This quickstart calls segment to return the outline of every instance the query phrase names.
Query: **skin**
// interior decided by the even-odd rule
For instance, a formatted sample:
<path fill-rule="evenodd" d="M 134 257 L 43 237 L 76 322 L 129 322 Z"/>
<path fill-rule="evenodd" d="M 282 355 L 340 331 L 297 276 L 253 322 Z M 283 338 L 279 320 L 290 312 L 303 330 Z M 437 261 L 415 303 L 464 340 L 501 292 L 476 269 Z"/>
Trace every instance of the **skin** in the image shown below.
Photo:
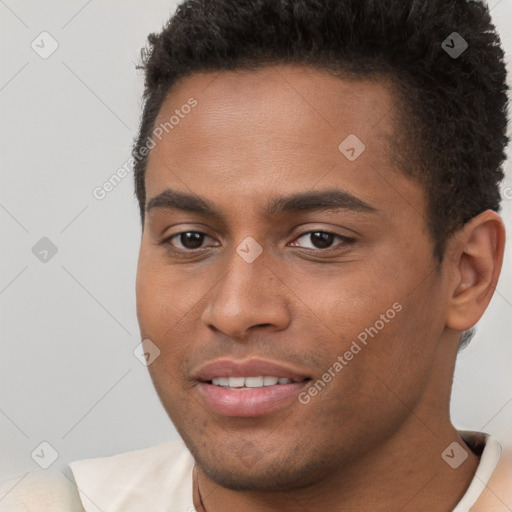
<path fill-rule="evenodd" d="M 137 280 L 137 310 L 142 339 L 152 339 L 162 353 L 148 368 L 161 402 L 197 462 L 199 486 L 207 511 L 387 511 L 408 510 L 436 512 L 451 510 L 462 497 L 474 475 L 480 458 L 468 450 L 449 419 L 450 393 L 460 333 L 477 323 L 492 297 L 502 264 L 505 234 L 502 219 L 492 211 L 482 212 L 450 239 L 442 265 L 433 257 L 433 242 L 426 226 L 426 197 L 422 186 L 400 173 L 392 159 L 392 143 L 401 127 L 396 121 L 393 85 L 384 80 L 346 81 L 306 67 L 278 65 L 250 71 L 194 74 L 179 83 L 168 95 L 156 123 L 164 122 L 192 96 L 199 104 L 151 149 L 146 178 L 147 202 L 167 189 L 198 195 L 215 204 L 223 219 L 167 208 L 155 208 L 146 214 L 140 250 Z M 396 302 L 403 307 L 324 389 L 306 405 L 295 400 L 267 415 L 250 418 L 232 418 L 213 413 L 202 400 L 192 376 L 204 363 L 223 357 L 238 359 L 258 357 L 289 365 L 316 381 L 347 351 L 360 332 L 374 324 Z M 295 212 L 269 217 L 262 210 L 271 197 L 335 188 L 347 191 L 377 210 L 372 213 L 351 210 Z M 353 163 L 343 156 L 337 146 L 352 133 L 367 147 Z M 469 457 L 454 470 L 440 456 L 453 441 L 466 448 Z M 254 262 L 248 263 L 235 252 L 238 245 L 250 235 L 264 250 Z M 164 242 L 171 235 L 189 231 L 205 233 L 198 251 L 178 237 Z M 351 244 L 335 237 L 325 247 L 307 231 L 327 231 L 355 239 Z"/>

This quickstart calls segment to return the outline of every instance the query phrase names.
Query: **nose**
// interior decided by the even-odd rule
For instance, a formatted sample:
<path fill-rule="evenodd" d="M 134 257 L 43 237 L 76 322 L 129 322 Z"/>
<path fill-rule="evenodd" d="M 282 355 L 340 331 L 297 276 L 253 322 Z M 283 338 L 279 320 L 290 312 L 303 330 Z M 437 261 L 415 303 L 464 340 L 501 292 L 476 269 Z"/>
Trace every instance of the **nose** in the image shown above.
<path fill-rule="evenodd" d="M 224 274 L 213 288 L 211 296 L 201 316 L 203 322 L 210 328 L 221 332 L 232 339 L 242 340 L 250 335 L 249 331 L 259 328 L 266 328 L 272 330 L 285 330 L 290 322 L 289 291 L 277 269 L 270 267 L 268 259 L 262 255 L 250 264 L 235 253 L 229 261 L 228 272 L 224 266 L 222 270 Z"/>

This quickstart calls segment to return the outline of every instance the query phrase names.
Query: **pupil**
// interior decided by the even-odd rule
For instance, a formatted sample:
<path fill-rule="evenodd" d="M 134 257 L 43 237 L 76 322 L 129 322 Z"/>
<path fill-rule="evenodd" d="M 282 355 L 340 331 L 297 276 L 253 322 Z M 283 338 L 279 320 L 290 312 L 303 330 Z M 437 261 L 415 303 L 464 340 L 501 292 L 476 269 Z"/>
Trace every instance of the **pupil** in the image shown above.
<path fill-rule="evenodd" d="M 334 235 L 330 233 L 316 232 L 312 233 L 311 232 L 312 241 L 314 245 L 321 246 L 317 248 L 325 248 L 329 247 L 332 243 L 332 239 Z M 316 244 L 314 240 L 314 239 L 315 237 L 320 240 Z"/>
<path fill-rule="evenodd" d="M 187 232 L 180 235 L 180 240 L 184 247 L 188 249 L 196 249 L 200 247 L 202 242 L 203 235 L 199 233 L 195 232 Z"/>

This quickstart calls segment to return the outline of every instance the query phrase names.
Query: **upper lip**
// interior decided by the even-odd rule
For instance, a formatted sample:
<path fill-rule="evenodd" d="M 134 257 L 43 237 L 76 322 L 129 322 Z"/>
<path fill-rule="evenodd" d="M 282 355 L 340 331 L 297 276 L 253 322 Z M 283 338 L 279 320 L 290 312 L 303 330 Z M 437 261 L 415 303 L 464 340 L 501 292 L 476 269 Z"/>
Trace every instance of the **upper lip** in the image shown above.
<path fill-rule="evenodd" d="M 202 366 L 199 369 L 193 376 L 197 380 L 205 382 L 211 381 L 213 378 L 222 377 L 239 377 L 262 376 L 270 376 L 288 378 L 294 380 L 301 380 L 309 378 L 307 375 L 287 366 L 273 362 L 260 359 L 252 359 L 240 361 L 225 359 L 221 359 L 213 361 Z"/>

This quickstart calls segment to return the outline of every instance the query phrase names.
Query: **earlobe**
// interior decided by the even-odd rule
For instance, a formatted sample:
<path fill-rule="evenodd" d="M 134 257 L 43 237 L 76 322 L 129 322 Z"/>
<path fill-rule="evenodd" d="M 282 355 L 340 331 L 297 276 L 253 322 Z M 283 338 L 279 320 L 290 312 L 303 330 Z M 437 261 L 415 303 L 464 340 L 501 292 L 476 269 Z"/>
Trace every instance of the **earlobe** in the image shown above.
<path fill-rule="evenodd" d="M 461 331 L 467 330 L 476 324 L 483 314 L 489 303 L 495 290 L 502 266 L 505 241 L 505 228 L 501 218 L 495 211 L 487 210 L 470 220 L 456 237 L 454 241 L 458 248 L 453 259 L 454 273 L 454 279 L 447 312 L 446 326 L 450 328 Z"/>

